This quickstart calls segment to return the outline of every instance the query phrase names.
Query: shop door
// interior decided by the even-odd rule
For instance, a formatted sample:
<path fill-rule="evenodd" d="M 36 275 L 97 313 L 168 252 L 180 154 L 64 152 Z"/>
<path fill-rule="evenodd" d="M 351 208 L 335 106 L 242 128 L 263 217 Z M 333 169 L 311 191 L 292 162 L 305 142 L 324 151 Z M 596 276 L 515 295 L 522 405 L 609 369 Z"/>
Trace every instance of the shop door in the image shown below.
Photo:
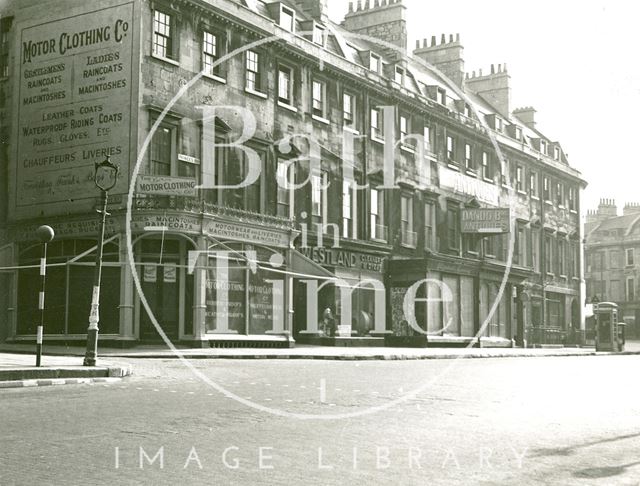
<path fill-rule="evenodd" d="M 142 290 L 152 312 L 163 331 L 172 340 L 178 338 L 179 322 L 179 273 L 176 266 L 176 262 L 165 262 L 161 265 L 147 264 L 142 266 Z M 145 309 L 141 304 L 140 313 L 140 339 L 148 341 L 162 340 Z"/>

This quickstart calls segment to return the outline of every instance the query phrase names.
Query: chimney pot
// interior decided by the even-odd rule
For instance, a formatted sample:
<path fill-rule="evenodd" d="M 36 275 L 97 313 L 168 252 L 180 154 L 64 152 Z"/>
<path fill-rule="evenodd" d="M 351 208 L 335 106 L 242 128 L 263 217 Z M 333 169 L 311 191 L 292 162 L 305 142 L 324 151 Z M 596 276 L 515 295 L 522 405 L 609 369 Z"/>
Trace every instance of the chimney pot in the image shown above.
<path fill-rule="evenodd" d="M 431 38 L 431 45 L 432 47 L 436 46 L 436 37 L 434 34 Z"/>
<path fill-rule="evenodd" d="M 365 0 L 365 10 L 369 10 L 370 8 L 370 0 Z"/>
<path fill-rule="evenodd" d="M 418 40 L 420 39 L 416 40 L 416 49 L 419 49 L 420 47 L 420 40 Z"/>
<path fill-rule="evenodd" d="M 491 74 L 495 74 L 495 69 L 493 64 L 491 64 Z"/>
<path fill-rule="evenodd" d="M 453 34 L 450 34 L 449 38 L 449 42 L 452 43 L 453 43 L 454 39 L 454 38 Z"/>
<path fill-rule="evenodd" d="M 446 42 L 446 38 L 445 34 L 442 34 L 441 37 L 441 44 L 445 44 Z"/>
<path fill-rule="evenodd" d="M 456 35 L 456 42 L 460 42 L 460 35 L 458 32 Z"/>
<path fill-rule="evenodd" d="M 479 75 L 478 73 L 479 77 L 482 77 L 483 73 L 482 75 L 482 69 L 479 69 Z"/>
<path fill-rule="evenodd" d="M 353 3 L 351 0 L 349 3 L 349 13 L 353 13 Z"/>

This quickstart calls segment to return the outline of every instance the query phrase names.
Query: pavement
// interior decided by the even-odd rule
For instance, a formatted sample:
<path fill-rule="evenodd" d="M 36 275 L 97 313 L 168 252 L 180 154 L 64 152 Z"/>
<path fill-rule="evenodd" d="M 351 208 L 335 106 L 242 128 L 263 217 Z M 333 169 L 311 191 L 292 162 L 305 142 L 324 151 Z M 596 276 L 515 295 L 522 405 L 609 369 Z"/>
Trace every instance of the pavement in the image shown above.
<path fill-rule="evenodd" d="M 406 348 L 370 347 L 330 347 L 299 345 L 294 348 L 177 348 L 173 350 L 161 345 L 143 345 L 128 349 L 100 348 L 97 366 L 91 367 L 81 366 L 85 349 L 79 346 L 45 345 L 41 367 L 35 367 L 35 354 L 33 344 L 0 344 L 0 388 L 88 383 L 119 380 L 132 374 L 132 364 L 119 362 L 117 358 L 137 359 L 252 359 L 344 360 L 348 361 L 369 360 L 380 361 L 446 359 L 550 357 L 590 356 L 616 354 L 640 354 L 640 341 L 628 341 L 624 353 L 595 352 L 594 348 Z"/>

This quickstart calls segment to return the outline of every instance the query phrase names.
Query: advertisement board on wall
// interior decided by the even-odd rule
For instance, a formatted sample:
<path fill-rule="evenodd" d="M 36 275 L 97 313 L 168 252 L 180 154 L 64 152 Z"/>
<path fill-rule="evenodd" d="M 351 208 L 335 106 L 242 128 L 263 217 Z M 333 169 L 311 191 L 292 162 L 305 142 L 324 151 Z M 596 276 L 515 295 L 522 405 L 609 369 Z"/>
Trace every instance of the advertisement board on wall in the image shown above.
<path fill-rule="evenodd" d="M 16 91 L 16 163 L 12 212 L 13 217 L 33 214 L 36 208 L 50 214 L 73 203 L 75 209 L 82 200 L 94 200 L 99 194 L 93 182 L 94 165 L 109 156 L 112 162 L 120 166 L 121 179 L 111 193 L 122 194 L 127 191 L 132 135 L 132 111 L 138 107 L 135 99 L 137 70 L 133 70 L 135 51 L 134 47 L 135 27 L 134 3 L 130 2 L 33 25 L 22 24 L 20 28 L 18 81 Z"/>

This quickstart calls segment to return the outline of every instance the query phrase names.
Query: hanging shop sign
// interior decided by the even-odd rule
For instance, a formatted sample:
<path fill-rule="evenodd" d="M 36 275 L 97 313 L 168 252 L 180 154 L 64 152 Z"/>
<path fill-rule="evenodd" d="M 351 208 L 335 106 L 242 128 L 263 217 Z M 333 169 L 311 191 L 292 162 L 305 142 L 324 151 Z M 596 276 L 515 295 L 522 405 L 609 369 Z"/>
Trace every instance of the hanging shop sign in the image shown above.
<path fill-rule="evenodd" d="M 507 208 L 474 208 L 472 209 L 463 209 L 461 219 L 462 233 L 471 234 L 501 234 L 510 232 L 510 210 Z"/>
<path fill-rule="evenodd" d="M 197 183 L 195 179 L 178 177 L 147 175 L 142 175 L 137 178 L 136 185 L 136 192 L 142 194 L 163 195 L 189 197 L 196 197 L 196 187 Z"/>

